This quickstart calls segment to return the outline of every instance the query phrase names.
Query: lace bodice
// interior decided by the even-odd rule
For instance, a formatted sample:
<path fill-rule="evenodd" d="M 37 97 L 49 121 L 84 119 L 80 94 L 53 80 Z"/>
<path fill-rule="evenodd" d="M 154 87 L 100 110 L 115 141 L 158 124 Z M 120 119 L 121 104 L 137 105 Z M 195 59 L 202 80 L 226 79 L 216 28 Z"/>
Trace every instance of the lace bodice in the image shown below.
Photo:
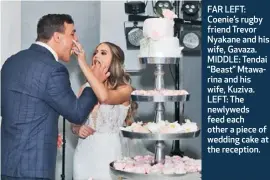
<path fill-rule="evenodd" d="M 86 123 L 96 130 L 96 132 L 103 133 L 115 133 L 119 132 L 119 128 L 123 126 L 124 122 L 128 112 L 129 106 L 119 105 L 111 105 L 101 104 L 97 110 L 96 113 L 98 114 L 94 115 L 94 112 L 90 114 L 86 122 Z"/>

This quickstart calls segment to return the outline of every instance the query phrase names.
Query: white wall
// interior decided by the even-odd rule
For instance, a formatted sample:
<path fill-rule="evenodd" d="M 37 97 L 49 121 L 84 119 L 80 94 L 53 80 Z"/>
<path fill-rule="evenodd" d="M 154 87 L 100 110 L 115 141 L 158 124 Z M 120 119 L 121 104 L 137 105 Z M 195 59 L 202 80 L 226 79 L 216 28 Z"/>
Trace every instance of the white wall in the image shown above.
<path fill-rule="evenodd" d="M 1 53 L 1 67 L 7 58 L 21 49 L 21 2 L 19 1 L 11 1 L 13 2 L 5 1 L 1 1 Z"/>

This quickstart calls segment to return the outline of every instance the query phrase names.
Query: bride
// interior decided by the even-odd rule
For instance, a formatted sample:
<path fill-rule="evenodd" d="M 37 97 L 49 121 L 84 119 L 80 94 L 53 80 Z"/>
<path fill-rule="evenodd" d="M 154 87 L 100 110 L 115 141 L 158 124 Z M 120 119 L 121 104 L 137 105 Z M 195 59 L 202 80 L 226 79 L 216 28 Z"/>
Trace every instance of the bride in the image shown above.
<path fill-rule="evenodd" d="M 103 42 L 97 46 L 92 58 L 92 66 L 87 65 L 84 53 L 76 53 L 76 49 L 74 52 L 78 55 L 78 62 L 83 72 L 87 79 L 92 79 L 93 74 L 88 71 L 94 71 L 96 66 L 100 66 L 105 68 L 108 67 L 109 77 L 103 82 L 95 82 L 100 84 L 94 90 L 99 101 L 99 102 L 92 111 L 84 125 L 72 125 L 72 132 L 80 137 L 74 154 L 73 177 L 74 180 L 87 180 L 92 177 L 95 180 L 107 180 L 111 179 L 109 167 L 109 163 L 122 157 L 123 144 L 120 137 L 119 128 L 123 125 L 129 109 L 130 107 L 130 96 L 132 91 L 132 87 L 129 83 L 130 79 L 129 75 L 125 73 L 123 68 L 124 62 L 124 53 L 121 48 L 114 44 L 109 42 Z M 82 86 L 80 91 L 82 91 L 84 87 L 90 85 L 87 83 Z M 80 49 L 81 45 L 77 44 L 78 48 Z"/>

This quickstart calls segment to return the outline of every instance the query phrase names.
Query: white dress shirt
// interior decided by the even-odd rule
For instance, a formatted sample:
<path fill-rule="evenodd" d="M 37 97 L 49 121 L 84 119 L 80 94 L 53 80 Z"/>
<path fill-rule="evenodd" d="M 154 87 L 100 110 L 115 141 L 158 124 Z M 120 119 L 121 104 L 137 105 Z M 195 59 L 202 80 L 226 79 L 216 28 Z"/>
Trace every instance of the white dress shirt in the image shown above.
<path fill-rule="evenodd" d="M 57 54 L 50 46 L 45 43 L 38 41 L 34 43 L 44 47 L 50 51 L 53 55 L 56 61 L 58 62 L 58 55 Z"/>

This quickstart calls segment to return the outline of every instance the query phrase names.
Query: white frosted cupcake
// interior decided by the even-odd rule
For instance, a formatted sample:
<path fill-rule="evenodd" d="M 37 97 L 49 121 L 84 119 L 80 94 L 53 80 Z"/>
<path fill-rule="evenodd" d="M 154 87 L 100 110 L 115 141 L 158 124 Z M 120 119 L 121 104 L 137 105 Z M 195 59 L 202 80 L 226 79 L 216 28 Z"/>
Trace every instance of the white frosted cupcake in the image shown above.
<path fill-rule="evenodd" d="M 146 126 L 149 130 L 150 131 L 153 133 L 158 133 L 160 128 L 158 125 L 158 124 L 152 122 L 149 122 L 149 124 L 148 122 Z"/>

